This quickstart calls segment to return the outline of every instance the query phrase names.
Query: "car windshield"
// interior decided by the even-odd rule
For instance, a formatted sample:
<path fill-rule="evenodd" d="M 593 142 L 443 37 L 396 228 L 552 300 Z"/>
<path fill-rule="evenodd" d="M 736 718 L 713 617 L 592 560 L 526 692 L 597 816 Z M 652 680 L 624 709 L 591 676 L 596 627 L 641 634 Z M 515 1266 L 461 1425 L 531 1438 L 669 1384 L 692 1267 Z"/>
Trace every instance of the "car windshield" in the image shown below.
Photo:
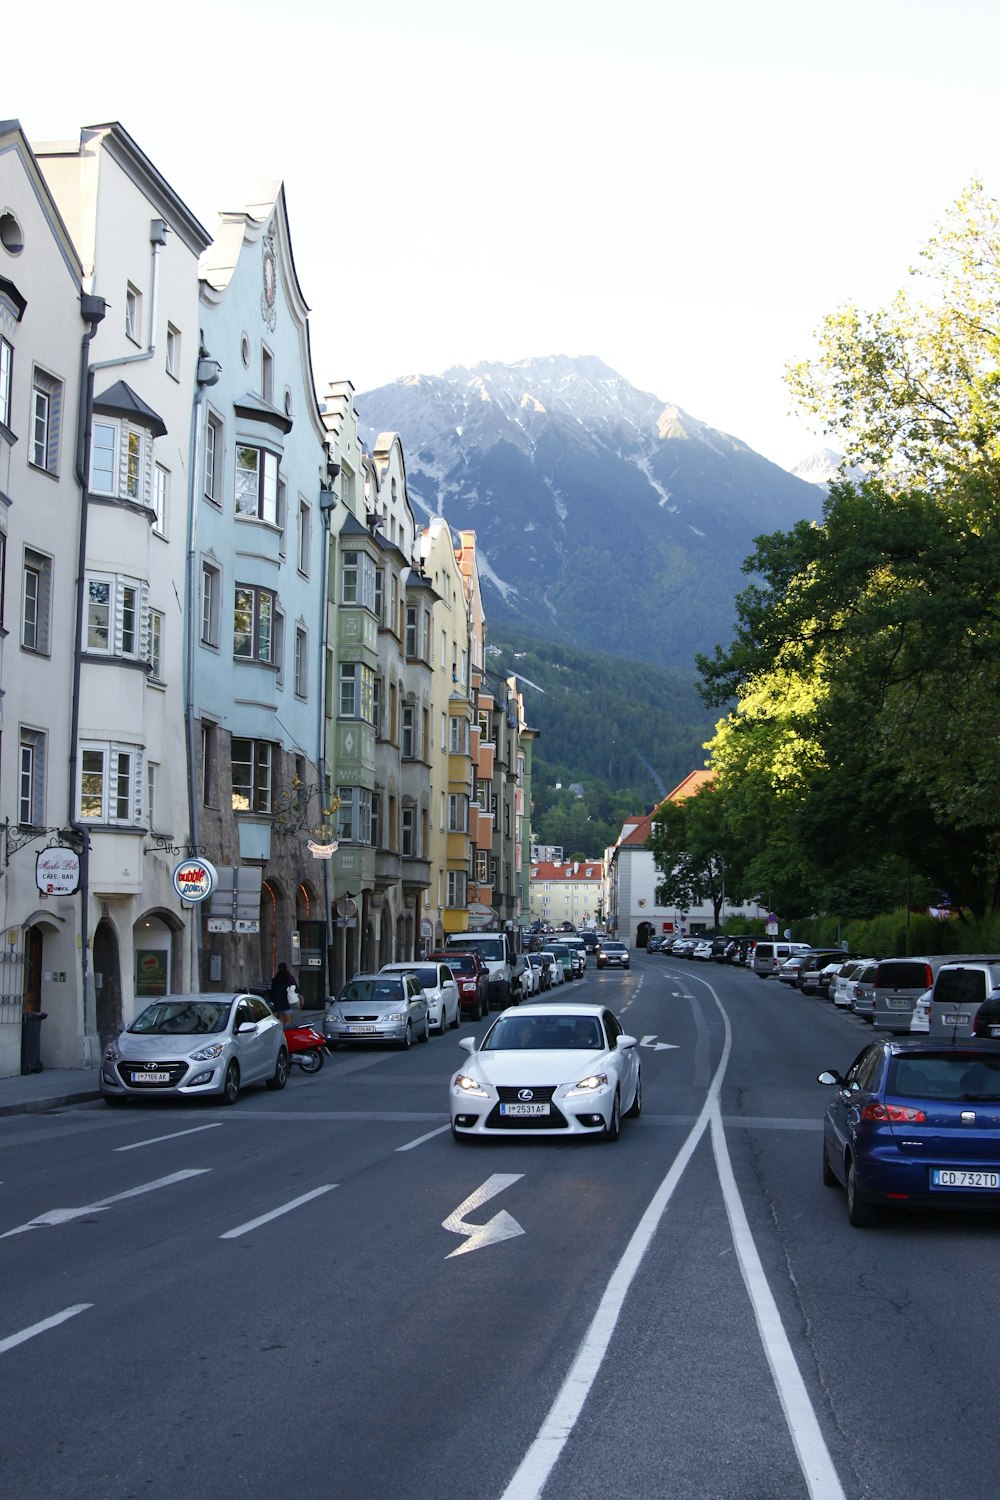
<path fill-rule="evenodd" d="M 412 970 L 422 988 L 436 988 L 439 984 L 439 973 L 436 967 L 425 965 Z"/>
<path fill-rule="evenodd" d="M 619 942 L 605 942 L 601 945 L 603 952 L 623 952 L 625 945 Z"/>
<path fill-rule="evenodd" d="M 484 960 L 502 962 L 505 957 L 505 946 L 503 937 L 497 937 L 479 940 L 476 945 L 477 949 Z"/>
<path fill-rule="evenodd" d="M 451 969 L 466 975 L 475 973 L 477 966 L 474 958 L 467 955 L 455 955 L 453 954 L 449 956 L 448 962 Z"/>
<path fill-rule="evenodd" d="M 483 1043 L 483 1050 L 595 1050 L 604 1046 L 602 1027 L 596 1017 L 564 1015 L 514 1015 L 499 1019 Z"/>
<path fill-rule="evenodd" d="M 402 998 L 402 980 L 387 976 L 377 979 L 353 980 L 345 986 L 339 998 L 341 1002 L 351 1003 L 377 1001 L 396 1001 Z"/>
<path fill-rule="evenodd" d="M 1000 1099 L 1000 1054 L 971 1055 L 966 1051 L 896 1057 L 890 1073 L 888 1092 L 904 1096 L 960 1102 L 968 1100 Z"/>
<path fill-rule="evenodd" d="M 231 1001 L 160 1001 L 147 1007 L 127 1028 L 131 1034 L 176 1035 L 213 1033 L 225 1030 L 230 1011 Z"/>

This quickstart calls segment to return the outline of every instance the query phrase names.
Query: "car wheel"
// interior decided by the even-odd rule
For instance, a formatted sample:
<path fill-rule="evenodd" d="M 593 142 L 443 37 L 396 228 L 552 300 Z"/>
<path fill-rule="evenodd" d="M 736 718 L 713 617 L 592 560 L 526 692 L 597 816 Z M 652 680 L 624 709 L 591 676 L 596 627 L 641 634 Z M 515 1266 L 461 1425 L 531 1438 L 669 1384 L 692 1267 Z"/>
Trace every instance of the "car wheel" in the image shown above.
<path fill-rule="evenodd" d="M 289 1053 L 283 1046 L 279 1051 L 273 1076 L 265 1081 L 267 1088 L 273 1091 L 279 1091 L 285 1087 L 289 1072 Z M 308 1066 L 304 1059 L 303 1066 L 307 1072 L 319 1070 Z M 322 1058 L 318 1051 L 315 1055 L 320 1058 L 318 1066 L 322 1066 Z"/>
<path fill-rule="evenodd" d="M 633 1102 L 627 1112 L 627 1116 L 631 1118 L 637 1118 L 641 1115 L 642 1103 L 642 1092 L 641 1071 L 637 1074 L 635 1096 Z"/>
<path fill-rule="evenodd" d="M 421 1043 L 424 1044 L 428 1042 L 430 1037 L 430 1027 L 429 1016 L 425 1015 L 423 1030 L 420 1039 Z"/>
<path fill-rule="evenodd" d="M 234 1060 L 229 1063 L 226 1072 L 220 1101 L 227 1106 L 234 1104 L 238 1096 L 240 1084 L 240 1072 L 238 1064 Z"/>
<path fill-rule="evenodd" d="M 860 1197 L 857 1187 L 855 1167 L 853 1159 L 849 1162 L 847 1176 L 847 1198 L 849 1223 L 854 1227 L 871 1227 L 877 1222 L 878 1212 L 875 1206 Z"/>
<path fill-rule="evenodd" d="M 451 1024 L 452 1029 L 458 1029 L 461 1021 L 461 1008 L 459 1004 L 456 1004 L 456 1008 L 454 1018 Z"/>
<path fill-rule="evenodd" d="M 620 1125 L 621 1117 L 619 1092 L 616 1088 L 612 1110 L 611 1117 L 604 1130 L 604 1139 L 610 1143 L 618 1140 L 620 1133 Z"/>
<path fill-rule="evenodd" d="M 839 1182 L 830 1165 L 825 1141 L 824 1141 L 822 1153 L 822 1180 L 824 1184 L 830 1187 L 834 1187 L 839 1186 Z"/>
<path fill-rule="evenodd" d="M 446 1013 L 444 1002 L 442 1002 L 441 1022 L 438 1028 L 438 1034 L 443 1037 L 447 1028 Z"/>
<path fill-rule="evenodd" d="M 407 1050 L 411 1047 L 412 1041 L 412 1033 L 411 1024 L 407 1022 L 403 1039 L 398 1044 L 402 1050 Z"/>

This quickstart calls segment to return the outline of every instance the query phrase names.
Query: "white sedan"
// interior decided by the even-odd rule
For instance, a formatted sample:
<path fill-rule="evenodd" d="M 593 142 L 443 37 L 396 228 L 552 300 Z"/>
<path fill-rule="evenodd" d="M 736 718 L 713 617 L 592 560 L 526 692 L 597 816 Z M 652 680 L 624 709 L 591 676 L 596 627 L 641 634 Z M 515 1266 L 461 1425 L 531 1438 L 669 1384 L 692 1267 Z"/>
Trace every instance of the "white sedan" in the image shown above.
<path fill-rule="evenodd" d="M 637 1038 L 626 1034 L 611 1010 L 599 1005 L 551 1003 L 505 1010 L 494 1022 L 477 1048 L 475 1037 L 464 1037 L 459 1045 L 470 1054 L 467 1063 L 453 1075 L 449 1088 L 452 1136 L 458 1142 L 482 1136 L 521 1134 L 559 1136 L 596 1135 L 610 1141 L 618 1140 L 622 1115 L 637 1116 L 641 1113 L 641 1082 Z"/>
<path fill-rule="evenodd" d="M 460 1002 L 457 982 L 450 968 L 442 962 L 416 962 L 410 963 L 399 962 L 383 965 L 381 973 L 396 973 L 409 972 L 414 974 L 423 991 L 427 1003 L 430 1028 L 443 1035 L 447 1027 L 457 1028 L 460 1023 Z"/>
<path fill-rule="evenodd" d="M 541 957 L 549 967 L 550 981 L 550 987 L 555 987 L 565 982 L 565 974 L 561 961 L 550 950 L 541 950 Z"/>

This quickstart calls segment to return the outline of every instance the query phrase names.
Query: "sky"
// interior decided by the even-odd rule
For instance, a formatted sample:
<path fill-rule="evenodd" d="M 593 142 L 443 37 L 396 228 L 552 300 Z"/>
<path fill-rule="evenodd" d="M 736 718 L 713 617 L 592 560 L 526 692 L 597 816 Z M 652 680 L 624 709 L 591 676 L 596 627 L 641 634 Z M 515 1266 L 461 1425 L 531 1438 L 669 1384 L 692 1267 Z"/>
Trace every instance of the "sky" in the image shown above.
<path fill-rule="evenodd" d="M 99 0 L 85 8 L 57 0 L 37 9 L 22 2 L 13 21 L 5 14 L 5 116 L 18 118 L 31 141 L 72 140 L 83 125 L 118 119 L 210 232 L 220 211 L 244 207 L 261 179 L 284 180 L 296 266 L 310 308 L 316 390 L 346 376 L 360 393 L 402 376 L 553 354 L 597 355 L 633 383 L 790 468 L 826 441 L 792 405 L 783 376 L 787 363 L 810 357 L 822 318 L 849 300 L 871 309 L 888 303 L 952 202 L 974 177 L 1000 197 L 997 61 L 1000 50 L 1000 7 L 992 0 L 578 0 L 242 0 L 173 0 L 163 7 Z"/>

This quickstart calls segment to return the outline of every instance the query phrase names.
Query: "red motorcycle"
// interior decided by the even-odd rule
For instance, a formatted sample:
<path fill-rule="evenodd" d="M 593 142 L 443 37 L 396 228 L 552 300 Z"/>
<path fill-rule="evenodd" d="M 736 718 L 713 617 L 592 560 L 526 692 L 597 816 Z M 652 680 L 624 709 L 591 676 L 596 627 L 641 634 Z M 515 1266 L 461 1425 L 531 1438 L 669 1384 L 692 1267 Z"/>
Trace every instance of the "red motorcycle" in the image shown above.
<path fill-rule="evenodd" d="M 316 1073 L 324 1066 L 326 1045 L 324 1035 L 309 1023 L 294 1023 L 283 1027 L 290 1063 L 298 1066 L 306 1073 Z"/>

